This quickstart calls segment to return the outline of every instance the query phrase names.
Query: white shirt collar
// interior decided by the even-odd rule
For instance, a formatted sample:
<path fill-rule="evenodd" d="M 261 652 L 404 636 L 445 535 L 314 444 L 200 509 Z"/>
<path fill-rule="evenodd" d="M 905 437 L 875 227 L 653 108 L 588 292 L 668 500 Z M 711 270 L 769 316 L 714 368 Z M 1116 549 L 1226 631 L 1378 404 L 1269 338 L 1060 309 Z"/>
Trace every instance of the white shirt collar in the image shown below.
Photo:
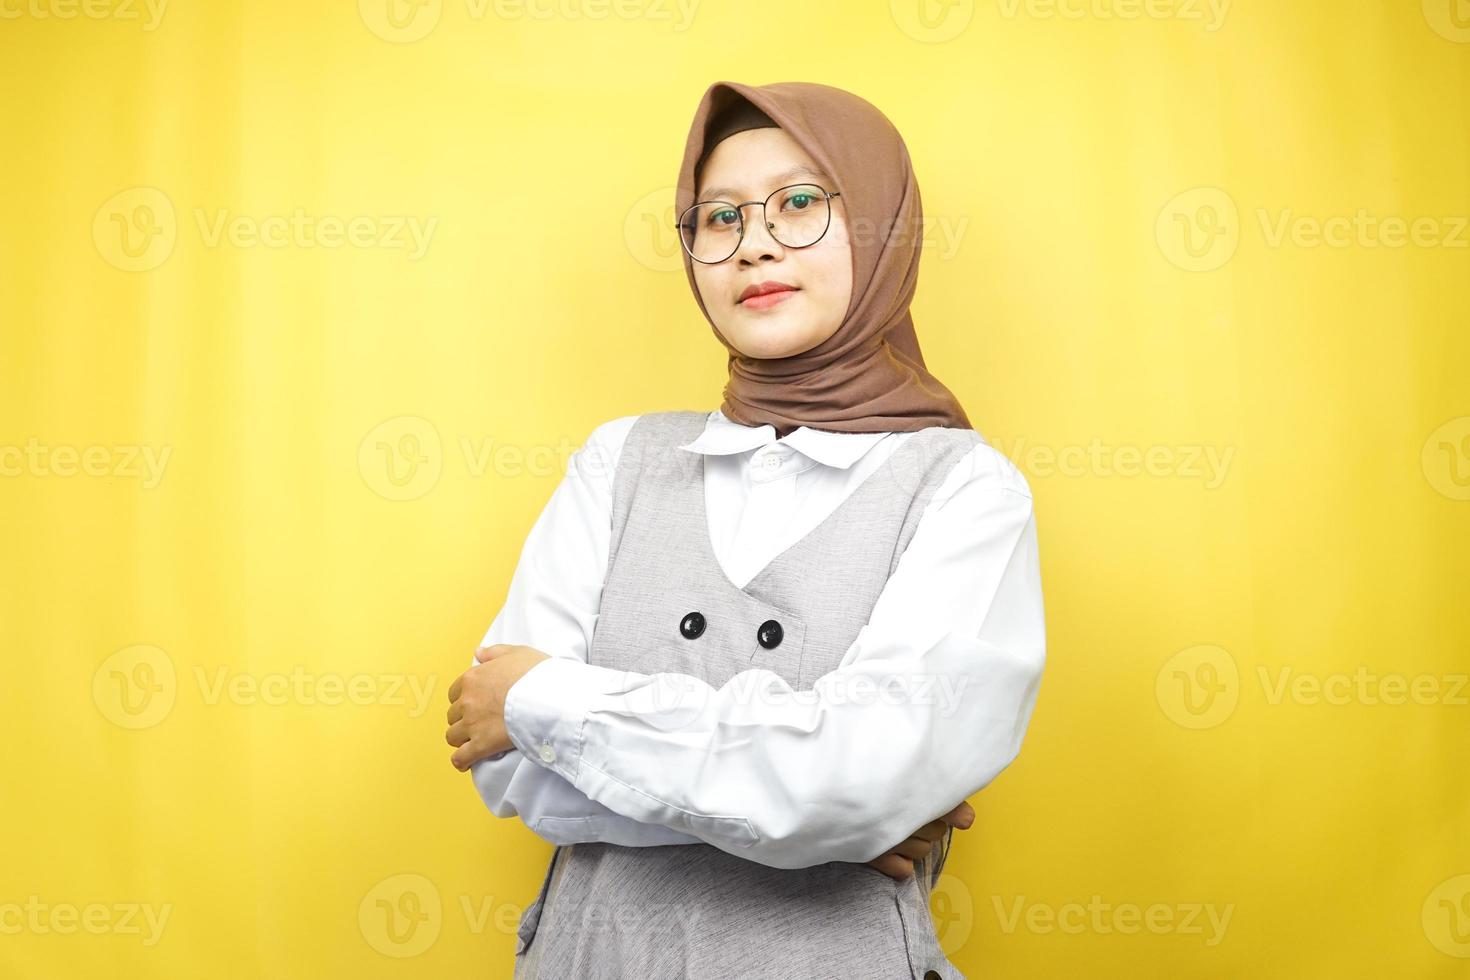
<path fill-rule="evenodd" d="M 744 452 L 764 445 L 781 442 L 823 465 L 847 469 L 891 432 L 847 433 L 800 427 L 778 440 L 773 425 L 748 426 L 734 422 L 717 409 L 709 413 L 705 429 L 695 440 L 678 448 L 709 455 L 725 455 Z"/>

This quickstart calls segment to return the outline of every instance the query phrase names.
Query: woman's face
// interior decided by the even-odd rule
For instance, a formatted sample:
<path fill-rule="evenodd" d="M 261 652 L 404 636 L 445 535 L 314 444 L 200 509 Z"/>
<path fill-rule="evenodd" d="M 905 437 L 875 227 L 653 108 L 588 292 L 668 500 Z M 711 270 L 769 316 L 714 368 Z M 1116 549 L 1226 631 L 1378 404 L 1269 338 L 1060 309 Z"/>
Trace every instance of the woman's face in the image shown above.
<path fill-rule="evenodd" d="M 741 209 L 746 231 L 735 253 L 723 262 L 712 264 L 693 262 L 694 277 L 704 305 L 720 334 L 741 353 L 752 358 L 780 358 L 803 353 L 830 337 L 843 321 L 852 293 L 852 261 L 843 196 L 831 199 L 831 223 L 822 239 L 804 248 L 787 248 L 774 239 L 762 221 L 758 205 Z M 695 200 L 762 201 L 775 189 L 796 183 L 815 182 L 830 192 L 840 189 L 782 128 L 767 127 L 739 132 L 719 142 L 705 162 Z M 759 305 L 742 303 L 739 298 L 749 286 L 775 281 L 795 288 L 769 297 Z M 779 198 L 770 202 L 773 210 L 780 207 Z"/>

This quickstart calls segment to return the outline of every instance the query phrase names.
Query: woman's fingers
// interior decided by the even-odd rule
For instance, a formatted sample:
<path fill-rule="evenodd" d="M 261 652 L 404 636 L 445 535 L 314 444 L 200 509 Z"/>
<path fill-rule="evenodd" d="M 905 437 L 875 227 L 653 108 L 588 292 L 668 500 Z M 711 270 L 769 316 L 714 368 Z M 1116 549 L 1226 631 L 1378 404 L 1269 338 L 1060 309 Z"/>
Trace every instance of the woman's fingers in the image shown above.
<path fill-rule="evenodd" d="M 866 863 L 871 866 L 896 879 L 912 876 L 914 862 L 929 856 L 935 842 L 944 837 L 950 828 L 966 829 L 973 825 L 975 813 L 968 801 L 963 801 L 939 819 L 931 821 L 916 829 L 911 836 L 884 854 Z"/>
<path fill-rule="evenodd" d="M 937 819 L 926 824 L 914 832 L 912 836 L 919 837 L 932 842 L 936 841 L 945 836 L 949 826 L 944 819 Z"/>
<path fill-rule="evenodd" d="M 890 853 L 897 853 L 913 861 L 921 860 L 928 855 L 933 846 L 933 842 L 924 838 L 910 837 L 896 846 Z"/>
<path fill-rule="evenodd" d="M 866 863 L 892 878 L 900 880 L 912 876 L 913 872 L 913 862 L 902 855 L 891 851 Z"/>
<path fill-rule="evenodd" d="M 951 826 L 957 829 L 966 829 L 973 824 L 975 814 L 973 809 L 968 802 L 963 802 L 943 816 L 926 824 L 915 830 L 911 836 L 934 842 L 945 836 Z"/>
<path fill-rule="evenodd" d="M 975 812 L 972 807 L 967 801 L 963 801 L 940 820 L 957 829 L 967 829 L 974 824 Z"/>

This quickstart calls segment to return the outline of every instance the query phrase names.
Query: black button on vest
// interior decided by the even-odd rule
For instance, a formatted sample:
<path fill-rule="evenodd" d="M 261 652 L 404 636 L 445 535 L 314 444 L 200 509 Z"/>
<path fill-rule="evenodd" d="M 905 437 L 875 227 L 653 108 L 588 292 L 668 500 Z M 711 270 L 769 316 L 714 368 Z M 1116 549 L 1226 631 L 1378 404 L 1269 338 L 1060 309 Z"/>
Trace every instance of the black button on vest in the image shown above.
<path fill-rule="evenodd" d="M 774 648 L 780 644 L 785 634 L 780 623 L 775 620 L 767 620 L 758 629 L 757 636 L 758 644 L 767 649 Z"/>
<path fill-rule="evenodd" d="M 680 624 L 680 630 L 683 636 L 689 639 L 695 639 L 703 633 L 706 627 L 706 619 L 700 612 L 694 611 L 685 615 Z"/>

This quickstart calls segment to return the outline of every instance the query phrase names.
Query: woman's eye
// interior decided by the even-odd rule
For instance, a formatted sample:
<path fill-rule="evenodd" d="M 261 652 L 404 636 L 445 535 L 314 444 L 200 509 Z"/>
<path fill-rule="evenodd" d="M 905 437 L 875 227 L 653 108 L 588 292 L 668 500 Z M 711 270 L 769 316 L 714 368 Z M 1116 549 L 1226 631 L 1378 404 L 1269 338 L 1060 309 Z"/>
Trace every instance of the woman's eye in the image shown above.
<path fill-rule="evenodd" d="M 732 225 L 738 223 L 739 217 L 738 213 L 732 209 L 725 208 L 711 212 L 708 222 L 711 227 L 720 228 L 730 227 Z"/>
<path fill-rule="evenodd" d="M 803 210 L 808 208 L 816 198 L 812 195 L 807 193 L 797 193 L 790 196 L 787 200 L 787 206 L 794 210 Z"/>

